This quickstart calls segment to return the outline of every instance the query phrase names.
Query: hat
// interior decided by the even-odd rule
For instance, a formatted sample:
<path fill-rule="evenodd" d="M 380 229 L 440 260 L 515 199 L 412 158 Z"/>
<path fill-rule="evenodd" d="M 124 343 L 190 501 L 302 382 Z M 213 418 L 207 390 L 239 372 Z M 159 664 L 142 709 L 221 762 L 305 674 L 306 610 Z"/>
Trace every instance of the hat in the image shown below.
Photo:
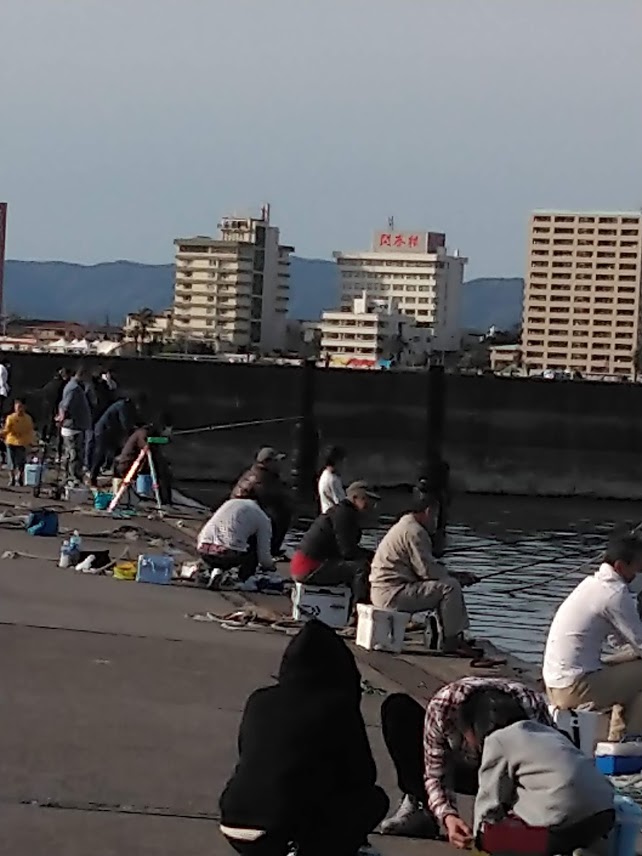
<path fill-rule="evenodd" d="M 348 487 L 346 493 L 348 499 L 362 498 L 371 498 L 377 500 L 381 497 L 371 489 L 368 482 L 361 480 L 351 483 Z"/>
<path fill-rule="evenodd" d="M 277 450 L 272 447 L 262 447 L 256 455 L 256 463 L 263 463 L 269 461 L 281 461 L 287 457 L 285 453 L 278 452 Z"/>

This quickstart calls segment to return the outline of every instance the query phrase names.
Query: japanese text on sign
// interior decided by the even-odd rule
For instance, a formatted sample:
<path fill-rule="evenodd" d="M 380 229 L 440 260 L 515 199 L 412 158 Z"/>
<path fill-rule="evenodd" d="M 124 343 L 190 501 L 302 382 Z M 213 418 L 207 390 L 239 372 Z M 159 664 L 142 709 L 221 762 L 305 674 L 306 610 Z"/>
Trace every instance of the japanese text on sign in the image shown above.
<path fill-rule="evenodd" d="M 427 237 L 426 233 L 397 232 L 379 232 L 375 234 L 374 247 L 375 250 L 398 250 L 406 252 L 411 251 L 411 252 L 426 253 Z"/>

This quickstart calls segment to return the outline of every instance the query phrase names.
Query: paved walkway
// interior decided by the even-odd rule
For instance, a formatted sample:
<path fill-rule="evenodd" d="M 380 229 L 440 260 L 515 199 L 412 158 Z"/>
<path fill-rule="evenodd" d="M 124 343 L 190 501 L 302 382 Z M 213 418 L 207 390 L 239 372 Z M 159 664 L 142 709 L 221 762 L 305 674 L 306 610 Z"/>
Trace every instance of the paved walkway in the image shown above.
<path fill-rule="evenodd" d="M 225 615 L 233 605 L 223 596 L 185 586 L 158 587 L 83 575 L 56 567 L 60 539 L 31 538 L 25 533 L 0 527 L 0 549 L 29 553 L 40 558 L 0 559 L 0 667 L 3 677 L 3 702 L 0 706 L 0 852 L 20 856 L 147 856 L 195 856 L 232 853 L 216 831 L 217 798 L 235 762 L 237 722 L 245 700 L 253 689 L 271 681 L 289 637 L 272 631 L 228 631 L 212 623 L 200 623 L 184 617 L 189 613 L 208 610 Z M 404 689 L 427 699 L 438 684 L 465 671 L 465 663 L 413 656 L 398 658 L 359 652 L 362 674 L 373 686 L 387 692 Z M 364 695 L 363 708 L 383 787 L 396 800 L 393 772 L 382 743 L 379 724 L 380 694 Z M 383 856 L 439 853 L 450 849 L 445 844 L 374 838 Z M 116 529 L 123 521 L 62 513 L 61 523 L 91 534 Z M 143 542 L 126 542 L 122 535 L 93 541 L 85 537 L 87 548 L 154 552 Z M 178 538 L 179 531 L 141 517 L 131 521 L 155 534 Z M 28 494 L 0 492 L 0 503 L 31 500 Z"/>

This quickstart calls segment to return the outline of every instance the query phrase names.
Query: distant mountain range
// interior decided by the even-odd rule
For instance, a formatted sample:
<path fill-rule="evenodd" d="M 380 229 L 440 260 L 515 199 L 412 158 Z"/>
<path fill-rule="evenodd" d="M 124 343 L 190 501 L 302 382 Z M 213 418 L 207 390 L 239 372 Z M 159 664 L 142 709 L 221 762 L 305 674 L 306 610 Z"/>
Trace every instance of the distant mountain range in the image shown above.
<path fill-rule="evenodd" d="M 86 323 L 121 323 L 127 313 L 146 306 L 157 312 L 171 305 L 173 290 L 173 266 L 141 264 L 127 261 L 117 261 L 88 266 L 65 262 L 38 262 L 10 260 L 6 262 L 5 279 L 6 311 L 24 317 L 70 320 Z M 462 298 L 462 326 L 467 329 L 485 330 L 494 325 L 504 330 L 520 322 L 523 285 L 521 278 L 477 279 L 465 283 Z M 339 298 L 339 285 L 336 265 L 331 261 L 293 257 L 291 271 L 290 317 L 300 319 L 317 319 L 323 310 L 337 305 Z"/>

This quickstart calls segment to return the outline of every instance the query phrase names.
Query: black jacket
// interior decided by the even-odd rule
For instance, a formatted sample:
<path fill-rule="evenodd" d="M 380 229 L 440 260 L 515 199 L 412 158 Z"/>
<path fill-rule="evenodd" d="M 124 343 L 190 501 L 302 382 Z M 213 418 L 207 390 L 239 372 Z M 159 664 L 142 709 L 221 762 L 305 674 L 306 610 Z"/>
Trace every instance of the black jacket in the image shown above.
<path fill-rule="evenodd" d="M 247 701 L 240 727 L 238 743 L 239 758 L 237 766 L 220 799 L 221 821 L 226 826 L 266 830 L 296 830 L 298 823 L 304 828 L 318 812 L 318 807 L 337 797 L 362 794 L 375 786 L 376 769 L 360 708 L 360 676 L 353 655 L 344 642 L 326 625 L 314 620 L 309 622 L 289 644 L 282 659 L 277 685 L 256 690 Z"/>
<path fill-rule="evenodd" d="M 350 560 L 359 558 L 364 553 L 359 546 L 362 533 L 360 521 L 360 513 L 350 501 L 346 499 L 331 508 L 324 514 L 319 515 L 305 534 L 299 546 L 299 550 L 310 558 L 322 561 L 339 558 Z"/>

